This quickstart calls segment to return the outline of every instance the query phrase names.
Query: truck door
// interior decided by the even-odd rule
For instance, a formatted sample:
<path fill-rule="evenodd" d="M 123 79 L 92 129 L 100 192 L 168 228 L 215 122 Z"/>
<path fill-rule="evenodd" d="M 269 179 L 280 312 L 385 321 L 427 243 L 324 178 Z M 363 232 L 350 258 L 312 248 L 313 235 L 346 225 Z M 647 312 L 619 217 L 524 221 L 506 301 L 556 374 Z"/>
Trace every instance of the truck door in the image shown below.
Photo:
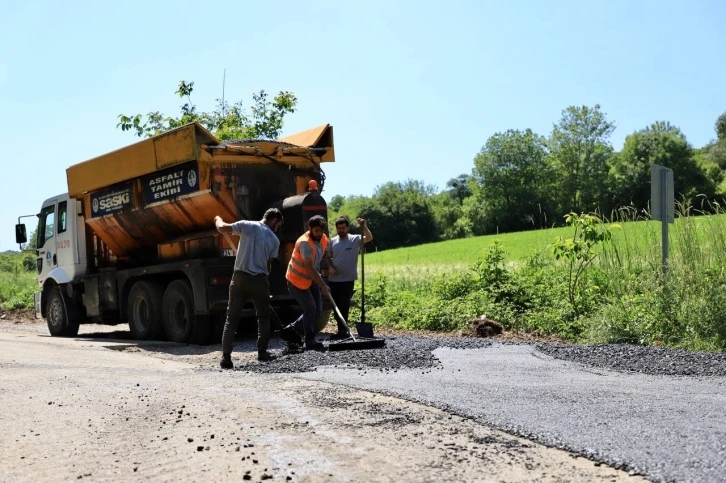
<path fill-rule="evenodd" d="M 37 251 L 38 249 L 37 266 L 39 275 L 38 279 L 41 285 L 44 282 L 50 271 L 57 266 L 57 259 L 55 246 L 56 240 L 56 213 L 57 201 L 53 200 L 41 209 L 37 231 Z"/>
<path fill-rule="evenodd" d="M 75 219 L 73 216 L 77 212 L 71 207 L 75 207 L 76 200 L 67 200 L 63 199 L 58 201 L 57 205 L 56 218 L 55 245 L 56 265 L 63 268 L 70 275 L 73 271 L 73 266 L 79 263 L 77 251 L 75 249 L 73 225 Z"/>

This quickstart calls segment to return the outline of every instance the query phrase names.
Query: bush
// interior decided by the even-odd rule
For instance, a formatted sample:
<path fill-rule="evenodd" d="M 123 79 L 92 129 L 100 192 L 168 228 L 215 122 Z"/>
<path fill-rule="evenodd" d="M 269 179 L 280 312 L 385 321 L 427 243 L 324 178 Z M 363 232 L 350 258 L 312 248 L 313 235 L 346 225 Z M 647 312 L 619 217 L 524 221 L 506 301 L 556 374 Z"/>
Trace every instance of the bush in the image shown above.
<path fill-rule="evenodd" d="M 33 308 L 34 304 L 34 293 L 37 289 L 37 279 L 34 273 L 24 272 L 17 274 L 5 272 L 0 272 L 0 308 L 4 310 L 23 309 Z"/>

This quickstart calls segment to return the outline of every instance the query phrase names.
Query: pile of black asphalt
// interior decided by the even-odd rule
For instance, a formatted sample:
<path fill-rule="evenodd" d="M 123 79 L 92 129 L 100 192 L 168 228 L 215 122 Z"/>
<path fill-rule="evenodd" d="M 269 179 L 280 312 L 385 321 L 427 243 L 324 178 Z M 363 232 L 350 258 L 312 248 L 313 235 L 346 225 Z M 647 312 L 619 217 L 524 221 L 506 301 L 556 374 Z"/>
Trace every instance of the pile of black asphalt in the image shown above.
<path fill-rule="evenodd" d="M 622 372 L 638 373 L 652 375 L 685 376 L 726 376 L 726 352 L 703 352 L 671 349 L 660 347 L 648 347 L 624 344 L 571 345 L 564 344 L 537 344 L 536 348 L 541 352 L 558 359 L 565 360 L 599 368 Z"/>
<path fill-rule="evenodd" d="M 432 352 L 441 347 L 468 349 L 491 347 L 494 342 L 490 339 L 466 338 L 434 338 L 403 336 L 385 337 L 385 345 L 381 348 L 357 350 L 318 351 L 314 350 L 295 352 L 283 350 L 271 351 L 277 358 L 269 362 L 253 362 L 237 366 L 236 370 L 264 373 L 289 373 L 313 371 L 322 366 L 328 366 L 367 369 L 379 369 L 384 371 L 408 368 L 415 369 L 434 369 L 442 365 Z"/>
<path fill-rule="evenodd" d="M 326 366 L 393 371 L 401 369 L 417 369 L 432 370 L 442 367 L 434 352 L 437 348 L 465 349 L 477 349 L 490 348 L 496 345 L 531 345 L 540 352 L 554 358 L 577 363 L 592 367 L 616 371 L 656 375 L 685 376 L 726 376 L 726 352 L 701 352 L 621 344 L 606 344 L 586 345 L 516 342 L 485 338 L 436 338 L 405 336 L 387 336 L 385 346 L 381 348 L 360 350 L 326 351 L 295 351 L 277 350 L 272 353 L 277 357 L 271 362 L 254 362 L 238 365 L 235 370 L 262 373 L 290 373 L 314 371 L 319 367 Z"/>

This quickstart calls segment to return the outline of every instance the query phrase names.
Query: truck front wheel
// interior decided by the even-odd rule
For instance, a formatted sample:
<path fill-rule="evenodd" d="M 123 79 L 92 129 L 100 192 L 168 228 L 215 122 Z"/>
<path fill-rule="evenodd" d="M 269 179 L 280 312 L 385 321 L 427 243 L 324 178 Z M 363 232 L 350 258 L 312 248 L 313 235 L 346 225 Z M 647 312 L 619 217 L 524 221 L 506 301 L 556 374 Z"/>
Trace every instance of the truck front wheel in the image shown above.
<path fill-rule="evenodd" d="M 193 293 L 191 286 L 187 280 L 174 280 L 169 285 L 164 293 L 162 314 L 163 324 L 168 340 L 180 343 L 204 344 L 210 333 L 210 322 L 204 317 L 196 316 L 195 311 Z"/>
<path fill-rule="evenodd" d="M 49 290 L 46 308 L 46 315 L 49 331 L 52 336 L 70 337 L 74 337 L 78 334 L 79 326 L 78 321 L 69 320 L 68 313 L 60 287 L 54 286 Z"/>
<path fill-rule="evenodd" d="M 163 289 L 155 283 L 144 281 L 139 281 L 134 284 L 129 294 L 127 313 L 129 326 L 131 332 L 135 339 L 140 340 L 159 340 L 163 335 L 163 330 L 161 312 L 162 308 L 161 306 L 163 294 Z"/>

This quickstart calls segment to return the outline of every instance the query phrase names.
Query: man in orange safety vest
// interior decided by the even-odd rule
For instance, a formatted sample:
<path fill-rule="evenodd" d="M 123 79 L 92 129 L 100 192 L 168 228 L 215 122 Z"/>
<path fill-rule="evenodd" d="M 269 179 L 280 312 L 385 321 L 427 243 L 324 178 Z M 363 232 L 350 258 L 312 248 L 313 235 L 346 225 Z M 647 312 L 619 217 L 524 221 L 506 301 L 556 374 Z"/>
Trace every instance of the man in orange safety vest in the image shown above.
<path fill-rule="evenodd" d="M 329 297 L 330 293 L 329 288 L 320 275 L 320 263 L 322 259 L 328 260 L 331 256 L 327 253 L 328 237 L 325 232 L 326 222 L 325 218 L 319 215 L 309 218 L 307 231 L 297 239 L 286 273 L 287 288 L 303 309 L 303 313 L 300 317 L 281 332 L 281 336 L 289 343 L 295 343 L 300 342 L 300 334 L 304 334 L 304 345 L 306 350 L 323 348 L 323 344 L 315 339 L 316 331 L 316 321 L 322 312 L 322 296 Z"/>

